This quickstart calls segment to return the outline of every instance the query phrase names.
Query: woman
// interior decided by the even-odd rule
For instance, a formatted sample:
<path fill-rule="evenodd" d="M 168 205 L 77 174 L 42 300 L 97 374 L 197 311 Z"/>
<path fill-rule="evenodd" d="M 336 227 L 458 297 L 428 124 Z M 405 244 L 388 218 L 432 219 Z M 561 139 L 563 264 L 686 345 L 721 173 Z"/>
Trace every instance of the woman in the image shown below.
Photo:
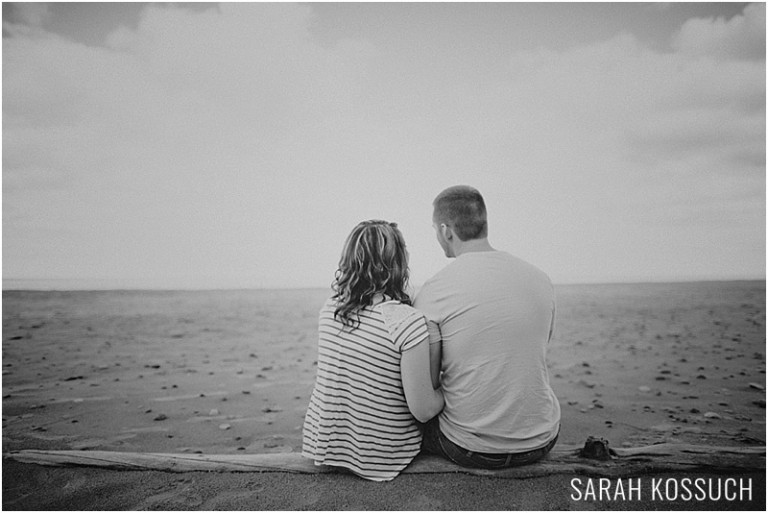
<path fill-rule="evenodd" d="M 346 240 L 333 286 L 334 293 L 321 310 L 319 318 L 319 344 L 317 377 L 304 424 L 302 454 L 320 465 L 343 467 L 366 479 L 386 482 L 397 476 L 419 452 L 422 438 L 416 421 L 426 422 L 440 412 L 444 404 L 441 391 L 433 389 L 430 374 L 428 333 L 424 316 L 411 307 L 411 299 L 405 291 L 408 279 L 408 256 L 403 238 L 396 224 L 383 221 L 365 221 L 356 226 Z"/>

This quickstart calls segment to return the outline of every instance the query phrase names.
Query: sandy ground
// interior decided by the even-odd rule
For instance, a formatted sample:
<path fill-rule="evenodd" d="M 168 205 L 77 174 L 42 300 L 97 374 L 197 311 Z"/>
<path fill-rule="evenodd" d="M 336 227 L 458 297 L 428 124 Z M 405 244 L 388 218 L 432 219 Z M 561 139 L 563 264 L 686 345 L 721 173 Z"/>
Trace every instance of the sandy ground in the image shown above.
<path fill-rule="evenodd" d="M 570 476 L 558 475 L 528 479 L 499 479 L 458 474 L 403 474 L 393 481 L 385 483 L 368 482 L 350 475 L 304 475 L 273 473 L 229 473 L 195 472 L 180 474 L 151 471 L 107 471 L 87 468 L 65 469 L 13 463 L 3 467 L 3 481 L 14 482 L 4 490 L 4 510 L 188 510 L 223 511 L 248 510 L 379 511 L 474 510 L 487 511 L 512 510 L 535 511 L 586 510 L 708 510 L 722 511 L 765 510 L 765 474 L 745 474 L 739 479 L 752 479 L 752 500 L 689 501 L 652 499 L 651 478 L 643 480 L 640 492 L 625 500 L 588 500 L 584 494 L 577 500 Z M 714 474 L 670 474 L 654 476 L 657 479 L 681 480 L 690 477 L 719 478 Z M 56 491 L 41 494 L 42 489 Z"/>
<path fill-rule="evenodd" d="M 3 292 L 2 406 L 3 452 L 22 449 L 65 449 L 233 454 L 300 451 L 301 427 L 315 373 L 317 311 L 328 293 L 323 290 L 286 291 L 133 292 Z M 580 444 L 590 435 L 607 438 L 613 446 L 635 446 L 678 441 L 718 445 L 765 444 L 765 282 L 746 282 L 558 287 L 558 324 L 549 354 L 552 382 L 563 409 L 562 443 Z M 29 466 L 5 462 L 3 472 L 4 506 L 23 505 L 21 479 Z M 98 496 L 82 499 L 74 509 L 100 508 Z M 66 471 L 74 480 L 88 469 L 43 470 L 47 473 Z M 202 502 L 184 509 L 222 509 L 213 502 Z M 125 503 L 128 509 L 154 509 L 152 503 Z M 329 476 L 293 478 L 312 483 Z M 395 482 L 426 479 L 422 476 L 400 477 Z M 395 496 L 387 509 L 400 509 Z M 263 509 L 303 509 L 298 502 L 292 507 Z M 161 481 L 185 478 L 165 475 Z"/>

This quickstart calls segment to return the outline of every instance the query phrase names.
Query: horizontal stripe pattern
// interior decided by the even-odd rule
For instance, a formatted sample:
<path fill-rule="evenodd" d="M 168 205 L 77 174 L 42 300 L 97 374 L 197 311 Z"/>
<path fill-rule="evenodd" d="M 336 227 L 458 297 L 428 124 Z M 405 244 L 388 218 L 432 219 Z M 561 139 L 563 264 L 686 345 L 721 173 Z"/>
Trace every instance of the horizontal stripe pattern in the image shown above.
<path fill-rule="evenodd" d="M 424 317 L 412 307 L 395 302 L 387 302 L 359 311 L 360 324 L 352 328 L 345 327 L 334 317 L 335 301 L 329 300 L 320 311 L 317 376 L 304 424 L 302 454 L 320 464 L 344 467 L 366 479 L 386 482 L 397 476 L 413 459 L 420 450 L 421 434 L 406 402 L 400 372 L 401 352 L 429 339 Z"/>

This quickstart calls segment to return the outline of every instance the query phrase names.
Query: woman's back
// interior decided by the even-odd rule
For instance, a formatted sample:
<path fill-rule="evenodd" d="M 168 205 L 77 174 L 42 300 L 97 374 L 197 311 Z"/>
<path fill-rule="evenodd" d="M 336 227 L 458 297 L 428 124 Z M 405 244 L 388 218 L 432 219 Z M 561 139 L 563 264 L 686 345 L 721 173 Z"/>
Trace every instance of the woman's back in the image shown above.
<path fill-rule="evenodd" d="M 320 311 L 317 378 L 305 421 L 302 454 L 320 464 L 344 467 L 367 479 L 379 481 L 391 480 L 414 459 L 420 448 L 421 434 L 407 404 L 403 389 L 400 366 L 402 352 L 428 339 L 426 324 L 422 315 L 411 307 L 395 301 L 388 301 L 360 309 L 355 317 L 360 322 L 353 327 L 345 326 L 334 314 L 338 304 L 331 298 Z"/>

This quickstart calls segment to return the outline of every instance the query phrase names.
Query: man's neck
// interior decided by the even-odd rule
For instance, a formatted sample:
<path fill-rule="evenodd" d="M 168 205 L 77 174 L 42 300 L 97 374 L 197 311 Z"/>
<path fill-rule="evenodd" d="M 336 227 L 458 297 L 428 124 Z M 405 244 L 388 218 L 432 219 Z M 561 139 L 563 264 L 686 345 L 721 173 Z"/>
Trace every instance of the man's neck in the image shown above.
<path fill-rule="evenodd" d="M 460 241 L 454 252 L 457 257 L 466 253 L 496 251 L 490 244 L 487 238 L 483 238 L 481 239 L 473 239 L 465 241 Z"/>

